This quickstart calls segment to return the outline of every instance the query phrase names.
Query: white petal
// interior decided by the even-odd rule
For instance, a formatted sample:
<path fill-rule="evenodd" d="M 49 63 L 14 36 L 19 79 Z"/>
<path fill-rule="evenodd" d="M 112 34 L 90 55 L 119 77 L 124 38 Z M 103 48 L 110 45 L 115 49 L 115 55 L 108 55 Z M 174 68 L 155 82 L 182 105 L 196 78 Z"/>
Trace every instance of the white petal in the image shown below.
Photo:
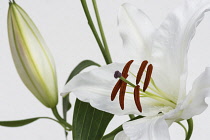
<path fill-rule="evenodd" d="M 138 60 L 142 61 L 148 59 L 149 55 L 150 57 L 151 45 L 148 43 L 150 43 L 151 35 L 154 30 L 154 28 L 147 16 L 140 10 L 129 4 L 123 4 L 121 8 L 120 9 L 118 17 L 119 28 L 120 34 L 122 38 L 124 47 L 126 48 L 126 56 L 128 52 L 130 54 L 132 59 Z"/>
<path fill-rule="evenodd" d="M 140 113 L 137 109 L 134 101 L 134 97 L 133 94 L 126 94 L 125 97 L 125 106 L 124 110 L 121 109 L 119 103 L 119 93 L 114 100 L 115 101 L 111 101 L 111 94 L 112 90 L 116 83 L 118 79 L 115 79 L 114 76 L 115 71 L 117 70 L 121 71 L 125 64 L 124 64 L 115 63 L 108 65 L 92 70 L 92 71 L 79 74 L 73 78 L 70 82 L 68 82 L 64 89 L 62 93 L 67 93 L 71 92 L 75 94 L 76 97 L 85 102 L 89 102 L 92 106 L 100 110 L 102 110 L 116 115 L 131 114 L 153 115 L 157 114 L 163 110 L 167 110 L 170 109 L 164 106 L 160 103 L 155 102 L 153 99 L 142 98 L 141 101 L 142 106 L 143 110 L 143 113 Z M 128 78 L 132 79 L 132 78 L 131 74 Z M 135 67 L 131 67 L 131 71 L 133 68 Z"/>
<path fill-rule="evenodd" d="M 116 70 L 122 71 L 122 69 L 124 66 L 124 64 L 114 63 L 113 64 L 107 65 L 93 70 L 89 72 L 86 72 L 79 74 L 73 78 L 70 82 L 68 82 L 64 88 L 63 93 L 71 92 L 75 94 L 76 97 L 85 102 L 89 102 L 92 106 L 100 110 L 106 111 L 115 114 L 119 115 L 126 114 L 138 113 L 138 112 L 133 101 L 133 97 L 125 95 L 125 108 L 123 111 L 120 107 L 119 103 L 118 96 L 116 96 L 115 100 L 111 102 L 111 94 L 112 90 L 118 79 L 114 79 L 114 74 Z"/>
<path fill-rule="evenodd" d="M 175 94 L 180 93 L 180 101 L 185 95 L 185 84 L 187 68 L 187 53 L 190 43 L 190 42 L 193 37 L 195 33 L 196 28 L 203 18 L 204 17 L 204 13 L 208 11 L 210 7 L 210 0 L 186 0 L 184 4 L 177 8 L 173 13 L 169 14 L 165 21 L 162 24 L 159 29 L 154 35 L 154 42 L 152 50 L 152 56 L 153 62 L 152 60 L 153 66 L 162 71 L 161 75 L 164 75 L 168 80 L 163 84 L 158 86 L 162 87 L 160 88 L 169 86 L 166 92 L 175 91 L 170 94 Z M 178 88 L 183 85 L 183 88 Z"/>
<path fill-rule="evenodd" d="M 132 121 L 124 123 L 123 126 L 124 131 L 126 135 L 131 139 L 129 140 L 170 140 L 169 132 L 168 130 L 168 126 L 166 122 L 163 117 L 164 116 L 158 116 L 154 117 L 147 117 Z"/>
<path fill-rule="evenodd" d="M 128 136 L 123 132 L 125 131 L 123 131 L 119 132 L 115 137 L 114 140 L 130 140 Z"/>
<path fill-rule="evenodd" d="M 194 81 L 192 89 L 187 96 L 185 101 L 182 106 L 183 112 L 181 118 L 186 119 L 188 119 L 203 112 L 208 106 L 209 105 L 205 102 L 205 98 L 210 96 L 210 68 L 206 68 L 205 72 L 204 72 Z"/>

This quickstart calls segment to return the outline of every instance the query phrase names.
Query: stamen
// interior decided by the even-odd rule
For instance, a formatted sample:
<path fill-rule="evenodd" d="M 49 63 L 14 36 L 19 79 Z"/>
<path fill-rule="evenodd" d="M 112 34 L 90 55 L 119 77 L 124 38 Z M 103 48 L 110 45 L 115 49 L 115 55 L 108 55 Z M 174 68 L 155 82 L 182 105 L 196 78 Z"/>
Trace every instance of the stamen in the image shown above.
<path fill-rule="evenodd" d="M 143 90 L 145 92 L 149 84 L 151 78 L 153 67 L 153 65 L 151 64 L 147 67 L 147 71 L 144 83 Z"/>
<path fill-rule="evenodd" d="M 122 72 L 122 76 L 125 78 L 127 75 L 128 77 L 128 72 L 130 67 L 134 60 L 129 60 L 131 61 L 128 61 L 124 67 Z"/>
<path fill-rule="evenodd" d="M 118 81 L 114 87 L 111 94 L 111 100 L 112 102 L 115 98 L 122 84 L 122 80 L 118 80 Z"/>
<path fill-rule="evenodd" d="M 137 109 L 141 112 L 142 112 L 142 109 L 140 101 L 140 95 L 139 97 L 140 93 L 140 87 L 138 84 L 134 89 L 134 98 Z"/>
<path fill-rule="evenodd" d="M 121 109 L 124 110 L 124 100 L 126 88 L 127 83 L 123 81 L 122 82 L 120 90 L 119 99 Z"/>
<path fill-rule="evenodd" d="M 127 83 L 123 81 L 122 82 L 120 90 L 119 99 L 121 109 L 124 110 L 124 100 L 126 89 L 126 87 Z M 127 62 L 123 69 L 122 73 L 122 77 L 124 77 L 126 79 L 128 76 L 128 72 L 130 67 L 134 60 L 131 60 Z"/>
<path fill-rule="evenodd" d="M 144 71 L 148 63 L 148 61 L 146 60 L 142 62 L 138 72 L 137 75 L 136 81 L 136 85 L 138 85 L 140 81 Z"/>
<path fill-rule="evenodd" d="M 131 65 L 134 60 L 129 60 L 131 61 L 127 62 L 123 69 L 122 74 L 118 71 L 115 71 L 114 77 L 117 78 L 121 77 L 121 76 L 125 78 L 125 80 L 128 76 L 128 72 Z M 112 102 L 115 98 L 117 94 L 117 93 L 121 87 L 122 87 L 124 82 L 120 79 L 119 79 L 117 83 L 115 85 L 112 91 L 111 96 L 111 100 Z M 125 93 L 125 90 L 120 91 L 122 90 L 119 91 L 123 92 L 124 91 Z M 124 99 L 123 97 L 123 101 L 124 103 Z"/>

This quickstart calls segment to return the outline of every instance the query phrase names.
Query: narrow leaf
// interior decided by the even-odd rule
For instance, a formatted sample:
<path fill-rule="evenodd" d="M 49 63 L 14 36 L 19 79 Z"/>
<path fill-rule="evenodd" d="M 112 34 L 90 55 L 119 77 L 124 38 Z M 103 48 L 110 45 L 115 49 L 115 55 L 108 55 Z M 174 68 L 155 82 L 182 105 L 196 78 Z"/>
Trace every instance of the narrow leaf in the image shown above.
<path fill-rule="evenodd" d="M 0 126 L 11 127 L 18 127 L 26 125 L 31 123 L 39 119 L 49 119 L 53 120 L 57 122 L 57 121 L 51 118 L 45 117 L 37 117 L 35 118 L 26 119 L 22 120 L 8 121 L 0 121 Z"/>
<path fill-rule="evenodd" d="M 81 62 L 73 69 L 73 70 L 70 74 L 66 82 L 66 83 L 70 81 L 73 77 L 79 73 L 84 69 L 90 66 L 96 66 L 100 67 L 100 65 L 90 60 L 85 60 Z M 67 96 L 63 98 L 63 116 L 66 121 L 67 116 L 67 113 L 71 107 L 71 105 L 69 99 L 69 95 L 67 95 Z M 67 131 L 66 134 L 67 136 Z"/>
<path fill-rule="evenodd" d="M 113 115 L 96 109 L 94 108 L 88 103 L 83 102 L 77 99 L 75 104 L 73 120 L 73 139 L 76 140 L 100 140 L 102 137 L 104 133 L 106 128 L 113 117 Z"/>

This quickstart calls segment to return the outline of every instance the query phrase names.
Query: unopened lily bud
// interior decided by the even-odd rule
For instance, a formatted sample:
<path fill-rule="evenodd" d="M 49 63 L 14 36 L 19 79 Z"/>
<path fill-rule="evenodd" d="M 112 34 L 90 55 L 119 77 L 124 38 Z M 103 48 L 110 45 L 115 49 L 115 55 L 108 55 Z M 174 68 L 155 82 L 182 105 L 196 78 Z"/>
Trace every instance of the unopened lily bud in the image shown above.
<path fill-rule="evenodd" d="M 8 33 L 10 46 L 13 59 L 18 73 L 20 77 L 25 85 L 33 94 L 39 101 L 47 107 L 52 108 L 56 106 L 58 101 L 58 94 L 57 83 L 56 72 L 53 58 L 50 53 L 39 31 L 36 26 L 25 11 L 18 5 L 14 2 L 10 2 L 9 6 L 8 15 Z"/>

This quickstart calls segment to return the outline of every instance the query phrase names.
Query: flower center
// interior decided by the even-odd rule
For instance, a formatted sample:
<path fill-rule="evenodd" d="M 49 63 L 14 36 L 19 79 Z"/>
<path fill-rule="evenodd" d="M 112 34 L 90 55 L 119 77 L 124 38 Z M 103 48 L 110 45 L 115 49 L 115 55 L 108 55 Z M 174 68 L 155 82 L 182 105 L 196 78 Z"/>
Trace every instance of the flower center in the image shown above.
<path fill-rule="evenodd" d="M 112 91 L 111 98 L 112 102 L 114 100 L 119 90 L 119 100 L 120 106 L 123 111 L 124 107 L 124 101 L 125 93 L 133 94 L 134 95 L 134 99 L 137 109 L 141 112 L 142 112 L 142 108 L 140 100 L 140 98 L 151 98 L 165 105 L 166 105 L 170 106 L 174 108 L 176 105 L 176 103 L 168 98 L 168 95 L 158 88 L 152 78 L 153 65 L 151 64 L 148 65 L 148 68 L 147 65 L 148 63 L 148 61 L 146 60 L 142 62 L 138 71 L 137 76 L 130 72 L 132 76 L 134 76 L 136 79 L 136 83 L 134 84 L 131 82 L 127 80 L 129 69 L 131 65 L 133 62 L 133 60 L 129 60 L 131 61 L 127 62 L 123 69 L 122 73 L 118 72 L 120 71 L 115 71 L 114 77 L 119 79 Z M 130 87 L 134 88 L 132 92 L 126 92 L 127 85 L 129 87 Z M 146 72 L 145 80 L 143 82 L 141 79 L 144 73 L 145 72 Z M 142 87 L 138 84 L 142 83 L 143 84 L 143 88 L 139 88 Z M 149 91 L 146 91 L 148 87 Z M 145 70 L 146 68 L 147 66 L 147 68 L 147 70 Z M 141 91 L 141 96 L 140 94 Z M 151 82 L 151 86 L 150 84 Z"/>

